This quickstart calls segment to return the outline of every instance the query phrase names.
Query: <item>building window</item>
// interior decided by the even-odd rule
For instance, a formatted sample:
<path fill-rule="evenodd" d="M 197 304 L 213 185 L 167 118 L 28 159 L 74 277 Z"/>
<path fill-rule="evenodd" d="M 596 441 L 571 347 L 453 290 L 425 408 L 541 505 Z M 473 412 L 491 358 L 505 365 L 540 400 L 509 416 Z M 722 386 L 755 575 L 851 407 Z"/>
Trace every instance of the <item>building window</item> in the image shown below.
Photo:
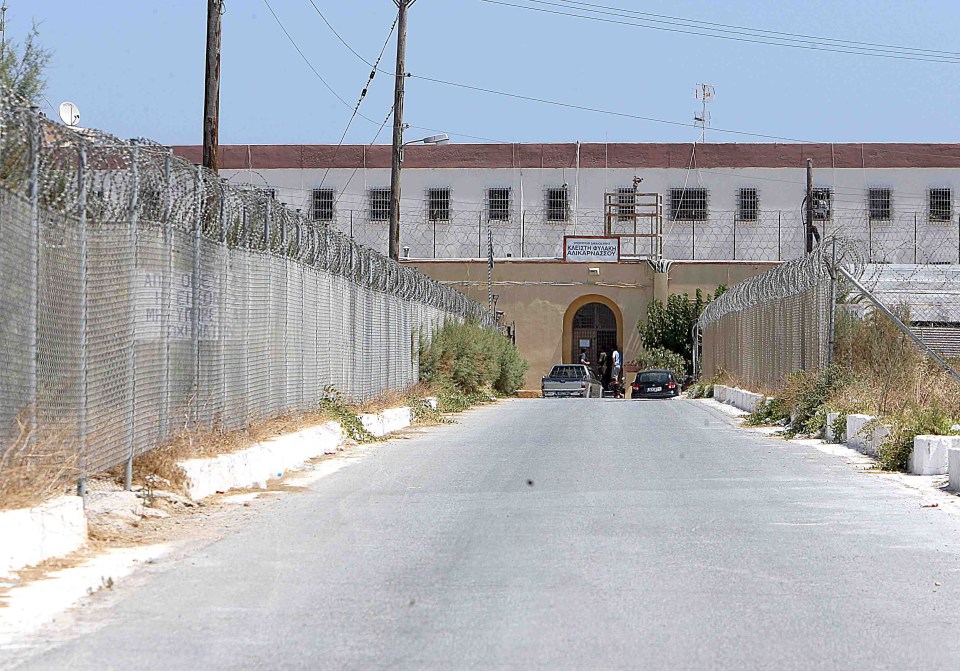
<path fill-rule="evenodd" d="M 555 188 L 548 188 L 546 194 L 546 214 L 547 221 L 567 221 L 569 216 L 568 193 L 567 186 Z"/>
<path fill-rule="evenodd" d="M 869 216 L 871 220 L 890 220 L 892 213 L 892 192 L 890 188 L 870 188 L 868 194 L 868 202 Z"/>
<path fill-rule="evenodd" d="M 334 218 L 334 212 L 335 194 L 334 189 L 322 188 L 315 188 L 312 194 L 312 218 L 317 221 L 332 221 Z"/>
<path fill-rule="evenodd" d="M 952 220 L 952 190 L 949 188 L 933 188 L 929 190 L 929 217 L 930 221 L 948 222 Z"/>
<path fill-rule="evenodd" d="M 369 190 L 369 217 L 371 221 L 388 221 L 390 218 L 391 202 L 391 192 L 389 188 L 375 188 Z"/>
<path fill-rule="evenodd" d="M 756 222 L 759 218 L 759 207 L 758 190 L 755 188 L 739 188 L 737 196 L 737 218 L 739 221 Z"/>
<path fill-rule="evenodd" d="M 429 221 L 450 221 L 450 188 L 432 188 L 427 190 L 428 210 Z"/>
<path fill-rule="evenodd" d="M 671 219 L 675 221 L 702 221 L 707 220 L 708 211 L 707 206 L 707 190 L 703 188 L 675 188 L 670 190 L 670 209 Z"/>
<path fill-rule="evenodd" d="M 632 187 L 619 187 L 617 190 L 617 207 L 618 221 L 623 222 L 628 222 L 635 219 L 636 207 L 636 190 Z"/>
<path fill-rule="evenodd" d="M 510 188 L 491 188 L 487 190 L 488 212 L 488 218 L 492 221 L 509 221 L 511 204 L 510 201 Z"/>
<path fill-rule="evenodd" d="M 828 187 L 819 187 L 813 189 L 813 217 L 814 221 L 828 221 L 832 219 L 832 189 Z"/>

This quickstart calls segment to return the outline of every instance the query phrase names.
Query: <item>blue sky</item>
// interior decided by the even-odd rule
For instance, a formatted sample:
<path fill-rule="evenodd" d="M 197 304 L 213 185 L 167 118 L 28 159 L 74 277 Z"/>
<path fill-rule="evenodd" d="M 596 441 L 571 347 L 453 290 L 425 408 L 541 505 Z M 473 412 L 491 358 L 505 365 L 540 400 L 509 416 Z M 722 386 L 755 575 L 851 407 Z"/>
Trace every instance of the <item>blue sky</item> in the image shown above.
<path fill-rule="evenodd" d="M 419 0 L 410 12 L 408 71 L 425 76 L 660 119 L 690 122 L 698 105 L 693 95 L 697 82 L 711 82 L 718 92 L 711 108 L 713 126 L 812 141 L 959 141 L 960 64 L 887 59 L 744 43 L 616 25 L 533 12 L 474 0 Z M 68 99 L 80 105 L 83 125 L 101 128 L 125 138 L 145 135 L 163 143 L 192 144 L 201 140 L 206 2 L 202 0 L 89 0 L 8 0 L 8 36 L 19 40 L 33 18 L 39 22 L 43 43 L 54 51 L 47 96 L 52 105 Z M 286 38 L 262 0 L 226 0 L 221 91 L 221 143 L 336 143 L 352 112 L 323 87 Z M 960 20 L 960 1 L 895 2 L 880 0 L 728 0 L 723 2 L 592 0 L 598 4 L 769 30 L 959 52 L 955 36 Z M 567 141 L 693 141 L 696 129 L 560 108 L 457 89 L 420 80 L 409 80 L 405 116 L 411 125 L 450 131 L 454 142 L 469 142 L 471 136 L 514 142 Z M 352 106 L 371 70 L 334 37 L 308 0 L 268 0 L 320 75 Z M 395 13 L 393 0 L 313 0 L 346 41 L 364 57 L 373 60 L 384 43 Z M 356 118 L 346 142 L 370 143 L 392 103 L 392 78 L 380 74 L 360 110 L 378 123 Z M 751 141 L 750 137 L 708 132 L 708 141 Z M 392 71 L 395 48 L 391 41 L 383 65 Z M 378 141 L 389 142 L 389 125 Z"/>

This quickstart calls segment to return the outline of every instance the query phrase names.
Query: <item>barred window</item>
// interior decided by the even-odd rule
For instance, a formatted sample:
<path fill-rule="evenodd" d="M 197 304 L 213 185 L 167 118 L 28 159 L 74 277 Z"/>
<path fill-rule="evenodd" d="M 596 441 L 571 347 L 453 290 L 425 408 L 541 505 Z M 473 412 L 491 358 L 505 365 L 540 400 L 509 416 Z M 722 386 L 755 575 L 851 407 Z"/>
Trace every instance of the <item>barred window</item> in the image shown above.
<path fill-rule="evenodd" d="M 547 189 L 546 196 L 546 209 L 547 221 L 567 221 L 569 216 L 568 193 L 567 186 L 552 188 Z"/>
<path fill-rule="evenodd" d="M 312 219 L 319 221 L 332 221 L 334 217 L 335 190 L 330 188 L 315 188 L 312 194 Z"/>
<path fill-rule="evenodd" d="M 870 188 L 868 192 L 868 202 L 869 216 L 871 220 L 890 220 L 892 213 L 892 192 L 890 188 Z"/>
<path fill-rule="evenodd" d="M 737 220 L 752 222 L 759 220 L 759 207 L 758 190 L 755 188 L 739 188 L 737 196 Z"/>
<path fill-rule="evenodd" d="M 671 219 L 675 221 L 706 221 L 708 217 L 707 200 L 707 188 L 675 188 L 670 191 L 670 208 Z"/>
<path fill-rule="evenodd" d="M 948 222 L 952 220 L 952 190 L 949 188 L 931 188 L 929 191 L 929 217 L 930 221 Z"/>
<path fill-rule="evenodd" d="M 636 212 L 636 190 L 632 187 L 619 187 L 617 190 L 617 207 L 618 221 L 627 222 L 634 220 L 633 216 Z"/>
<path fill-rule="evenodd" d="M 832 219 L 832 189 L 828 187 L 819 187 L 813 189 L 813 217 L 814 221 L 828 221 Z"/>
<path fill-rule="evenodd" d="M 428 210 L 429 221 L 450 221 L 450 188 L 432 188 L 427 190 Z"/>
<path fill-rule="evenodd" d="M 374 188 L 369 190 L 369 217 L 371 221 L 388 221 L 390 218 L 391 202 L 391 192 L 389 188 Z"/>
<path fill-rule="evenodd" d="M 508 221 L 510 218 L 510 211 L 511 207 L 510 198 L 511 193 L 509 188 L 491 188 L 487 190 L 488 210 L 488 218 L 492 221 Z"/>

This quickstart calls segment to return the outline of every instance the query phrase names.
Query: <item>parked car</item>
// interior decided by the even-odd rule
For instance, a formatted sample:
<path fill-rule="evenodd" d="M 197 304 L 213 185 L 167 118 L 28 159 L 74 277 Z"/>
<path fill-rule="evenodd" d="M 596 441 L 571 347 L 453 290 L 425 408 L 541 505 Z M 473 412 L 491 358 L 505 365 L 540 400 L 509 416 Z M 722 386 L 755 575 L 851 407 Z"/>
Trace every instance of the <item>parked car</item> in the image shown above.
<path fill-rule="evenodd" d="M 672 398 L 680 395 L 682 388 L 671 371 L 663 370 L 648 370 L 639 372 L 631 386 L 631 398 Z"/>
<path fill-rule="evenodd" d="M 602 384 L 594 375 L 588 366 L 580 364 L 565 364 L 554 366 L 549 375 L 543 377 L 541 387 L 543 397 L 580 397 L 587 398 L 594 397 L 599 398 L 602 394 Z"/>

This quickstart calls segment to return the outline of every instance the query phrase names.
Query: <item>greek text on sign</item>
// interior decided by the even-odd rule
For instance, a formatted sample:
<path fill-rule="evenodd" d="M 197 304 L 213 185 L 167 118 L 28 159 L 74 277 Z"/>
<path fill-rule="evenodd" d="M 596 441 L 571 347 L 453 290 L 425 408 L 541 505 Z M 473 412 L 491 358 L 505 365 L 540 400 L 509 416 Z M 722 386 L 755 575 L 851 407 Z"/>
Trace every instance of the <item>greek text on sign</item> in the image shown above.
<path fill-rule="evenodd" d="M 620 261 L 620 239 L 616 237 L 598 237 L 564 236 L 564 260 L 568 262 L 610 262 L 615 263 Z"/>

